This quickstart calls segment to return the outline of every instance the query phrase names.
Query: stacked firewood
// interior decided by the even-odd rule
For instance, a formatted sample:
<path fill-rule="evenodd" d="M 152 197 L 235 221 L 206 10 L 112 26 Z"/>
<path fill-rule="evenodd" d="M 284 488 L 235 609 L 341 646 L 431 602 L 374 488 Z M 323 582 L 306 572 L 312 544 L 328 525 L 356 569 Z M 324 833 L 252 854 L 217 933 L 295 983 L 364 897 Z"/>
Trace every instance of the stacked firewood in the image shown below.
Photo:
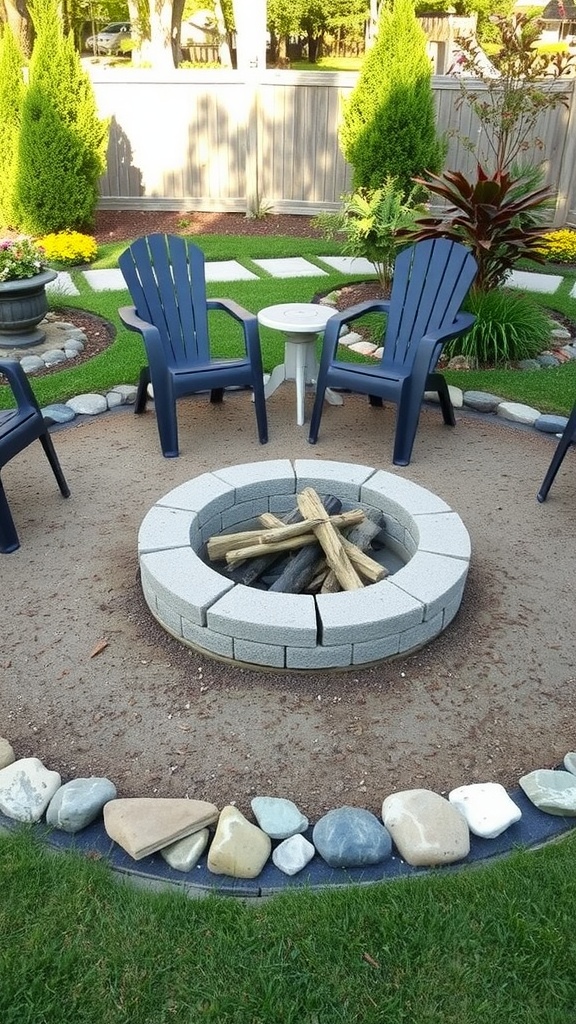
<path fill-rule="evenodd" d="M 211 562 L 225 561 L 225 570 L 235 581 L 250 585 L 270 571 L 275 564 L 285 559 L 268 590 L 286 593 L 327 593 L 343 590 L 354 590 L 382 579 L 387 575 L 387 569 L 366 553 L 371 543 L 382 531 L 382 523 L 372 519 L 361 509 L 341 512 L 342 502 L 331 496 L 322 500 L 314 489 L 309 487 L 296 495 L 297 507 L 281 519 L 270 513 L 264 513 L 258 518 L 261 528 L 210 537 L 207 544 L 207 555 Z"/>

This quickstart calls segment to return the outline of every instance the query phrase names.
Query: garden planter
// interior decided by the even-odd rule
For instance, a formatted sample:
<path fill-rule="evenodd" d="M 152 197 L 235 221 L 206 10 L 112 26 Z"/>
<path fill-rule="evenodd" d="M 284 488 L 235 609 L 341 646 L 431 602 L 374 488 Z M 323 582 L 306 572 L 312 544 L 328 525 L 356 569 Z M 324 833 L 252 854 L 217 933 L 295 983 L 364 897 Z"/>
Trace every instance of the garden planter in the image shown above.
<path fill-rule="evenodd" d="M 49 269 L 29 278 L 0 282 L 0 349 L 22 348 L 42 343 L 46 334 L 36 326 L 43 320 L 48 308 L 48 304 L 45 289 L 46 285 L 58 276 L 56 271 Z"/>

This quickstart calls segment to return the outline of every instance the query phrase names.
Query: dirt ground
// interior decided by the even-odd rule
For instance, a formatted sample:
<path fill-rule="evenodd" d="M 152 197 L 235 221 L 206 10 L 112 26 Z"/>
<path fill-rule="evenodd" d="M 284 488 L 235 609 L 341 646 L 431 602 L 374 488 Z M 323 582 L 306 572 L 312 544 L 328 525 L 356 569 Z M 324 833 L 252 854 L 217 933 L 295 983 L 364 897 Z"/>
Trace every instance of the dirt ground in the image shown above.
<path fill-rule="evenodd" d="M 391 466 L 394 412 L 370 408 L 362 396 L 345 395 L 343 407 L 326 406 L 318 446 L 307 445 L 307 427 L 296 427 L 294 385 L 287 381 L 269 400 L 270 442 L 260 447 L 248 393 L 231 393 L 220 407 L 199 396 L 179 403 L 181 457 L 166 461 L 160 453 L 154 411 L 137 418 L 128 407 L 56 430 L 53 437 L 73 495 L 62 500 L 38 443 L 10 462 L 1 475 L 23 545 L 16 554 L 1 556 L 3 609 L 0 651 L 0 733 L 12 743 L 18 757 L 37 756 L 65 777 L 107 775 L 122 795 L 192 796 L 222 804 L 234 801 L 246 812 L 255 793 L 291 797 L 313 821 L 328 808 L 350 803 L 379 813 L 383 797 L 400 788 L 427 787 L 442 792 L 469 781 L 498 781 L 511 788 L 526 770 L 554 766 L 575 746 L 574 511 L 576 504 L 576 454 L 570 452 L 544 506 L 534 498 L 554 449 L 555 438 L 504 425 L 493 418 L 458 412 L 456 429 L 444 427 L 438 408 L 425 407 L 410 467 Z M 407 657 L 354 672 L 288 673 L 252 671 L 206 658 L 174 641 L 154 621 L 141 596 L 136 549 L 139 525 L 151 506 L 171 488 L 203 472 L 231 464 L 285 457 L 359 462 L 394 472 L 436 492 L 458 512 L 471 534 L 473 557 L 461 611 L 445 633 L 424 649 Z"/>

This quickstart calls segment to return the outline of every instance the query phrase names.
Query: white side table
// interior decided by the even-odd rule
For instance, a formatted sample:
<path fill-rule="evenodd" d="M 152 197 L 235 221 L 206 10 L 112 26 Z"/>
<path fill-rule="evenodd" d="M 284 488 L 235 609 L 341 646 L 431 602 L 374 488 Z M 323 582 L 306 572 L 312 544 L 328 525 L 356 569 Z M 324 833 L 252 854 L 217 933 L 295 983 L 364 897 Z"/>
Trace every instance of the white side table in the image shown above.
<path fill-rule="evenodd" d="M 304 409 L 305 383 L 316 383 L 318 370 L 318 361 L 316 355 L 316 342 L 318 334 L 323 332 L 327 322 L 336 311 L 329 307 L 313 303 L 285 303 L 261 309 L 257 316 L 260 324 L 269 328 L 282 331 L 285 335 L 285 353 L 284 362 L 273 369 L 264 389 L 266 399 L 278 388 L 283 381 L 294 379 L 296 383 L 297 405 L 297 425 L 303 425 L 305 421 Z M 330 389 L 326 389 L 325 397 L 330 404 L 337 405 L 344 404 L 342 398 Z"/>

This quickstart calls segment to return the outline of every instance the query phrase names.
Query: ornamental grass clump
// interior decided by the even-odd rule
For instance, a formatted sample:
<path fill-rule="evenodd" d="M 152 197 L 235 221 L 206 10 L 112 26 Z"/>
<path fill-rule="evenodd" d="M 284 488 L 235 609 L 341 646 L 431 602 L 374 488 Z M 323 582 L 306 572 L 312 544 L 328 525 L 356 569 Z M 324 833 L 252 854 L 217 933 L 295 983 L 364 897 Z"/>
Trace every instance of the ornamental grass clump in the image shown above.
<path fill-rule="evenodd" d="M 38 243 L 43 249 L 48 260 L 65 266 L 73 266 L 92 262 L 97 257 L 98 249 L 96 241 L 92 236 L 73 231 L 63 231 L 45 235 L 38 239 Z"/>
<path fill-rule="evenodd" d="M 476 322 L 465 335 L 450 341 L 444 346 L 443 354 L 448 360 L 458 355 L 466 357 L 473 368 L 502 367 L 523 359 L 533 358 L 545 348 L 550 339 L 552 324 L 545 312 L 524 293 L 496 289 L 486 292 L 472 291 L 464 307 L 476 316 Z"/>
<path fill-rule="evenodd" d="M 0 282 L 6 282 L 15 280 L 32 278 L 46 269 L 46 256 L 42 247 L 35 243 L 26 235 L 18 238 L 0 240 Z"/>

